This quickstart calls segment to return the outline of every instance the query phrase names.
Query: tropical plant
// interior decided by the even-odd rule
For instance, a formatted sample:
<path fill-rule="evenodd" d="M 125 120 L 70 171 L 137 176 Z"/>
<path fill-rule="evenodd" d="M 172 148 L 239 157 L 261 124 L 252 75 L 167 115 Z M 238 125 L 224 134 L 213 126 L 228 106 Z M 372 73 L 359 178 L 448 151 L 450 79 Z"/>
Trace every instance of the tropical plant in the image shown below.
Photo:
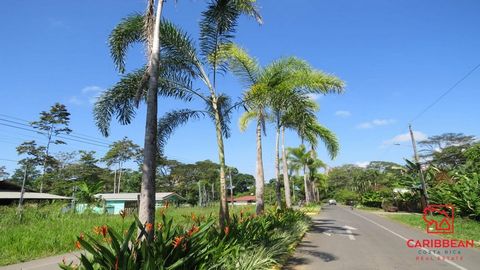
<path fill-rule="evenodd" d="M 134 115 L 135 107 L 146 96 L 147 110 L 146 141 L 145 140 L 140 220 L 149 222 L 153 221 L 154 179 L 156 164 L 155 159 L 156 155 L 161 156 L 161 151 L 173 129 L 185 123 L 190 119 L 206 115 L 214 119 L 220 163 L 220 223 L 223 227 L 228 221 L 228 208 L 226 199 L 225 172 L 224 137 L 228 137 L 229 133 L 228 125 L 231 108 L 229 99 L 226 95 L 216 93 L 216 77 L 218 73 L 225 70 L 225 64 L 219 60 L 218 54 L 222 46 L 231 42 L 239 16 L 243 14 L 253 16 L 260 20 L 254 1 L 246 0 L 211 0 L 202 15 L 202 19 L 200 23 L 200 57 L 191 39 L 184 33 L 167 21 L 160 24 L 159 13 L 163 0 L 159 2 L 157 14 L 155 21 L 155 41 L 160 35 L 162 39 L 162 47 L 158 48 L 162 53 L 162 60 L 158 69 L 150 66 L 125 75 L 120 82 L 102 96 L 96 104 L 95 113 L 98 125 L 104 134 L 108 134 L 108 125 L 112 116 L 116 116 L 122 124 L 128 124 Z M 147 15 L 135 15 L 128 17 L 121 22 L 112 33 L 110 40 L 112 55 L 120 71 L 124 70 L 124 60 L 127 48 L 134 42 L 144 42 L 151 39 L 145 38 L 145 29 L 149 30 L 151 25 L 154 1 L 150 0 Z M 205 110 L 194 110 L 184 109 L 171 112 L 156 122 L 157 94 L 178 97 L 189 101 L 194 97 L 200 98 L 207 105 Z M 208 95 L 192 88 L 191 77 L 197 77 L 204 83 L 208 90 Z M 151 87 L 155 84 L 149 83 L 147 94 L 145 95 L 145 78 L 158 83 L 158 87 Z M 212 82 L 206 72 L 208 67 L 213 77 Z M 159 74 L 151 75 L 152 71 L 159 71 Z M 146 20 L 148 27 L 143 27 Z M 150 55 L 158 55 L 151 52 Z"/>
<path fill-rule="evenodd" d="M 277 184 L 276 188 L 277 204 L 281 207 L 280 181 L 279 183 L 280 168 L 279 151 L 280 129 L 285 127 L 285 116 L 288 110 L 304 110 L 305 101 L 310 93 L 318 93 L 341 92 L 344 83 L 334 77 L 313 69 L 304 61 L 293 57 L 283 58 L 263 68 L 259 65 L 257 60 L 248 55 L 246 51 L 235 45 L 231 44 L 223 47 L 222 57 L 226 59 L 232 72 L 237 75 L 248 90 L 244 95 L 245 97 L 247 110 L 240 119 L 240 126 L 243 131 L 249 122 L 254 119 L 257 121 L 256 130 L 257 152 L 257 187 L 258 191 L 257 200 L 261 202 L 258 208 L 259 214 L 262 210 L 263 204 L 262 192 L 264 179 L 263 175 L 262 146 L 261 142 L 262 132 L 265 133 L 265 121 L 269 119 L 276 124 L 276 156 L 275 163 Z M 285 156 L 283 160 L 285 195 L 287 207 L 291 207 L 290 188 L 288 177 L 288 170 Z M 286 157 L 284 142 L 282 143 L 283 152 Z"/>

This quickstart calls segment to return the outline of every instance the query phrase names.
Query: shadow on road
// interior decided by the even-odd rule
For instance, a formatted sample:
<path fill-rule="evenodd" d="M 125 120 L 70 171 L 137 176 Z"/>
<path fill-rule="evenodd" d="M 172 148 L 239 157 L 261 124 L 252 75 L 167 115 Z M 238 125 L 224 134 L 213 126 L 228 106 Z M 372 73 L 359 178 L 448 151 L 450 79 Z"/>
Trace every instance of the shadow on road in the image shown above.
<path fill-rule="evenodd" d="M 347 233 L 345 228 L 342 227 L 337 225 L 332 225 L 334 224 L 334 220 L 324 219 L 317 219 L 315 220 L 314 220 L 309 232 L 314 233 L 323 233 L 323 232 L 341 235 L 352 235 L 357 236 L 360 234 L 352 232 L 351 233 Z"/>

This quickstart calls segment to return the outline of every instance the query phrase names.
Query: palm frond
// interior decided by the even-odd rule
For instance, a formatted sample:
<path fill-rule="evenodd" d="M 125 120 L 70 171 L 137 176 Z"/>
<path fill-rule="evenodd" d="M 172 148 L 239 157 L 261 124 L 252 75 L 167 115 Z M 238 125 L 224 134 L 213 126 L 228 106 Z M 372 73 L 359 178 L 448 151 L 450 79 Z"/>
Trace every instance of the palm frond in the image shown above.
<path fill-rule="evenodd" d="M 252 111 L 246 111 L 240 116 L 239 121 L 239 128 L 242 132 L 246 130 L 250 122 L 255 119 L 258 119 L 258 115 L 257 111 L 250 110 Z"/>
<path fill-rule="evenodd" d="M 219 113 L 220 119 L 220 124 L 223 136 L 226 138 L 230 138 L 230 129 L 229 125 L 231 121 L 231 98 L 224 94 L 221 94 L 216 97 L 217 101 L 217 108 Z M 215 122 L 215 111 L 213 107 L 213 101 L 211 97 L 210 99 L 206 104 L 207 108 L 206 109 L 214 122 Z"/>
<path fill-rule="evenodd" d="M 211 0 L 208 5 L 206 10 L 202 14 L 202 19 L 200 22 L 200 44 L 202 56 L 213 66 L 214 72 L 225 70 L 226 66 L 225 62 L 219 61 L 218 52 L 221 45 L 226 44 L 230 44 L 234 36 L 235 30 L 239 16 L 243 14 L 256 17 L 257 21 L 261 22 L 261 18 L 255 5 L 255 1 L 251 0 Z"/>
<path fill-rule="evenodd" d="M 168 140 L 173 133 L 175 129 L 191 120 L 195 120 L 201 117 L 205 116 L 205 113 L 201 111 L 195 111 L 187 109 L 182 109 L 180 110 L 176 110 L 166 113 L 163 117 L 159 119 L 157 127 L 158 131 L 157 134 L 157 150 L 161 156 L 163 154 L 164 148 Z"/>
<path fill-rule="evenodd" d="M 243 84 L 248 88 L 257 82 L 258 77 L 261 70 L 257 60 L 253 58 L 242 48 L 232 43 L 233 44 L 224 45 L 220 47 L 219 54 L 218 58 L 224 60 L 228 63 L 228 67 L 231 72 L 238 77 Z"/>
<path fill-rule="evenodd" d="M 313 123 L 308 129 L 306 133 L 306 138 L 313 146 L 317 146 L 316 145 L 318 137 L 324 144 L 331 159 L 334 159 L 337 155 L 339 151 L 339 143 L 337 138 L 335 134 L 331 131 L 325 127 L 317 123 Z"/>
<path fill-rule="evenodd" d="M 131 73 L 124 75 L 118 83 L 103 93 L 101 95 L 94 104 L 94 116 L 97 126 L 105 137 L 109 135 L 109 129 L 112 118 L 114 117 L 123 125 L 129 124 L 135 115 L 136 104 L 135 99 L 136 92 L 144 73 L 144 69 L 140 69 Z"/>
<path fill-rule="evenodd" d="M 144 42 L 146 39 L 144 33 L 144 16 L 140 14 L 133 14 L 123 19 L 112 31 L 109 37 L 108 41 L 110 49 L 110 53 L 113 60 L 117 68 L 120 73 L 125 73 L 125 60 L 128 49 L 135 43 L 140 42 Z"/>

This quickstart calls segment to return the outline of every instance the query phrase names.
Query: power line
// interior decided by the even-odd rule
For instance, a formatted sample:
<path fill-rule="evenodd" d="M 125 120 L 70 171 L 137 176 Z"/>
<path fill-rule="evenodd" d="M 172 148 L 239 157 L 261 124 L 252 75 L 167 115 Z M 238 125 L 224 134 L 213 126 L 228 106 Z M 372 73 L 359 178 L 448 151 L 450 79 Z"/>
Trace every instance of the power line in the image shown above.
<path fill-rule="evenodd" d="M 83 140 L 92 141 L 99 143 L 109 145 L 113 143 L 112 141 L 101 138 L 96 137 L 89 135 L 84 134 L 77 132 L 72 132 L 66 136 L 68 136 L 74 137 Z M 8 120 L 3 118 L 3 119 L 0 118 L 1 121 L 5 121 L 13 123 L 24 126 L 33 127 L 30 121 L 16 117 L 4 114 L 0 114 L 0 116 L 16 120 L 18 121 L 16 121 Z M 25 123 L 23 123 L 17 122 L 21 121 Z"/>
<path fill-rule="evenodd" d="M 101 144 L 93 142 L 71 138 L 70 138 L 63 136 L 56 136 L 56 137 L 72 141 L 80 142 L 81 143 L 88 144 L 96 146 L 108 148 L 109 147 L 108 144 L 103 143 Z M 0 123 L 0 125 L 27 131 L 45 135 L 47 135 L 43 132 L 38 131 L 31 129 L 25 128 L 4 123 Z M 2 120 L 1 118 L 0 120 Z"/>
<path fill-rule="evenodd" d="M 460 79 L 449 88 L 441 95 L 429 105 L 413 118 L 410 122 L 411 123 L 421 117 L 421 116 L 435 105 L 447 95 L 452 91 L 461 83 L 466 79 L 474 72 L 480 67 L 480 63 L 477 65 L 472 69 L 468 72 Z"/>

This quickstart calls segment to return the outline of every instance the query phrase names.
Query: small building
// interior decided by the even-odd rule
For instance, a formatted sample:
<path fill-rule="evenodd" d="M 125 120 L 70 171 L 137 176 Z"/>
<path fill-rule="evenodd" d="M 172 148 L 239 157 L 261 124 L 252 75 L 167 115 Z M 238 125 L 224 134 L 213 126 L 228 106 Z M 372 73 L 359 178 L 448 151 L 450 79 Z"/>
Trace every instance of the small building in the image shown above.
<path fill-rule="evenodd" d="M 72 198 L 68 197 L 62 196 L 46 193 L 28 192 L 24 192 L 23 198 L 24 202 L 37 202 L 46 201 L 65 200 L 69 200 Z M 4 191 L 0 192 L 0 205 L 8 205 L 14 203 L 18 203 L 20 199 L 21 195 L 21 192 L 2 192 Z"/>
<path fill-rule="evenodd" d="M 105 212 L 113 214 L 119 214 L 123 210 L 131 212 L 138 208 L 139 199 L 140 193 L 101 193 L 94 196 L 104 202 Z M 176 193 L 172 192 L 161 192 L 156 194 L 156 208 L 163 207 L 167 202 L 173 204 L 178 205 L 186 199 Z"/>
<path fill-rule="evenodd" d="M 233 204 L 236 205 L 249 205 L 256 204 L 256 197 L 252 195 L 247 195 L 249 196 L 243 196 L 235 198 L 233 198 Z M 231 204 L 232 201 L 231 198 L 228 198 L 228 200 Z"/>
<path fill-rule="evenodd" d="M 19 202 L 21 195 L 21 186 L 11 182 L 7 181 L 0 181 L 0 205 L 8 205 Z M 25 189 L 23 197 L 24 202 L 38 202 L 45 201 L 66 200 L 70 200 L 70 197 L 61 196 L 47 193 L 43 193 L 33 192 L 29 189 Z"/>

